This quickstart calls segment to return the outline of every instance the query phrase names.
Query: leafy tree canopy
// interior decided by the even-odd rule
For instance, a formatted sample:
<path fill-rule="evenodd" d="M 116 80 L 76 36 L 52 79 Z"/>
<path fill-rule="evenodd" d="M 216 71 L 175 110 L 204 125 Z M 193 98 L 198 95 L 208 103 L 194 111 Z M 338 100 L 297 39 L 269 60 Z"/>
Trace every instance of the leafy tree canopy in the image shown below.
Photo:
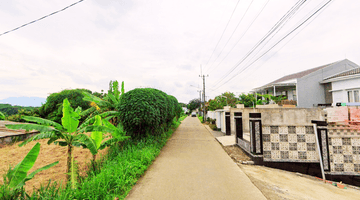
<path fill-rule="evenodd" d="M 41 106 L 38 111 L 39 116 L 56 122 L 61 124 L 62 112 L 62 107 L 63 101 L 67 98 L 72 106 L 76 108 L 76 107 L 80 107 L 84 110 L 90 108 L 90 103 L 87 101 L 83 100 L 84 94 L 83 96 L 83 91 L 87 92 L 91 94 L 92 93 L 90 90 L 84 89 L 66 89 L 58 93 L 53 93 L 48 96 L 46 100 L 46 103 Z"/>
<path fill-rule="evenodd" d="M 226 92 L 219 95 L 214 98 L 215 99 L 210 99 L 207 104 L 207 110 L 208 110 L 212 111 L 217 109 L 221 109 L 225 106 L 228 106 L 235 107 L 239 100 L 235 95 L 234 93 L 230 92 Z"/>
<path fill-rule="evenodd" d="M 199 99 L 194 99 L 190 100 L 187 106 L 187 108 L 191 111 L 192 111 L 200 107 L 200 103 L 201 103 Z"/>

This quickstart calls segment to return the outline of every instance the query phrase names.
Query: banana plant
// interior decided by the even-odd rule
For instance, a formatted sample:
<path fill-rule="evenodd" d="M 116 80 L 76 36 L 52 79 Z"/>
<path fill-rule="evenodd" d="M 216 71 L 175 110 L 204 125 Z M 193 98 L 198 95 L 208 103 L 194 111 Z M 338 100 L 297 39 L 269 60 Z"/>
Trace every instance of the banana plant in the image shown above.
<path fill-rule="evenodd" d="M 83 112 L 82 116 L 88 115 L 89 117 L 85 120 L 87 120 L 97 114 L 103 113 L 109 111 L 113 111 L 117 107 L 115 106 L 119 104 L 121 95 L 125 93 L 124 86 L 124 82 L 122 82 L 121 87 L 121 91 L 119 91 L 119 85 L 118 81 L 110 81 L 109 88 L 107 96 L 102 99 L 91 94 L 87 92 L 83 92 L 84 97 L 83 100 L 91 102 L 92 107 L 88 109 Z M 115 121 L 116 119 L 117 118 L 112 119 Z"/>
<path fill-rule="evenodd" d="M 4 177 L 4 184 L 1 188 L 2 190 L 0 193 L 0 199 L 15 199 L 24 192 L 23 186 L 24 186 L 26 181 L 30 180 L 39 172 L 48 169 L 53 166 L 59 163 L 59 161 L 50 164 L 40 168 L 29 174 L 27 174 L 28 172 L 33 166 L 37 158 L 40 151 L 40 143 L 36 143 L 34 146 L 28 153 L 23 160 L 18 163 L 12 170 L 11 167 L 10 167 L 7 173 Z"/>
<path fill-rule="evenodd" d="M 0 120 L 5 120 L 5 116 L 1 111 L 0 114 Z"/>
<path fill-rule="evenodd" d="M 79 131 L 78 127 L 79 123 L 81 108 L 79 107 L 74 111 L 69 102 L 68 99 L 64 99 L 63 104 L 63 116 L 61 120 L 61 124 L 45 119 L 37 117 L 27 116 L 23 116 L 23 119 L 30 122 L 34 122 L 39 124 L 18 124 L 4 125 L 10 129 L 15 129 L 36 130 L 40 132 L 40 133 L 26 140 L 18 146 L 22 146 L 32 141 L 42 139 L 49 139 L 47 143 L 49 144 L 53 143 L 62 146 L 68 146 L 67 155 L 68 153 L 67 162 L 67 180 L 70 180 L 72 154 L 74 145 L 79 147 Z"/>
<path fill-rule="evenodd" d="M 85 130 L 87 131 L 92 130 L 91 135 L 89 136 L 85 134 L 81 134 L 80 139 L 81 145 L 88 149 L 89 149 L 93 156 L 93 162 L 92 160 L 93 167 L 94 172 L 95 170 L 95 164 L 96 156 L 98 153 L 98 151 L 103 149 L 106 147 L 111 146 L 125 140 L 129 138 L 130 137 L 124 135 L 122 130 L 118 128 L 113 125 L 108 121 L 106 119 L 102 120 L 100 116 L 96 114 L 94 123 L 92 126 L 88 126 Z M 104 133 L 107 133 L 106 132 L 111 134 L 113 138 L 106 140 L 105 141 Z"/>

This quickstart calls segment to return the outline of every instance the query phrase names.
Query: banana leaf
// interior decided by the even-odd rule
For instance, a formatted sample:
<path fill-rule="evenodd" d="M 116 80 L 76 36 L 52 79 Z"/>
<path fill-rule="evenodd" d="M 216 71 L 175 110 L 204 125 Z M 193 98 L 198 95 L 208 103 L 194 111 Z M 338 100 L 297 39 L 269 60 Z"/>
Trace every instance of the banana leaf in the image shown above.
<path fill-rule="evenodd" d="M 51 138 L 50 139 L 48 142 L 48 144 L 53 143 L 51 142 L 49 143 L 50 140 L 55 141 L 55 140 L 51 139 L 55 137 L 58 139 L 61 134 L 59 132 L 52 130 L 54 131 L 46 132 L 42 132 L 31 137 L 20 144 L 19 145 L 20 147 L 25 145 L 32 141 L 43 139 Z"/>
<path fill-rule="evenodd" d="M 22 119 L 23 119 L 30 122 L 35 122 L 42 125 L 48 126 L 52 126 L 57 129 L 60 130 L 64 130 L 63 126 L 53 121 L 37 117 L 29 116 L 23 116 Z"/>
<path fill-rule="evenodd" d="M 21 162 L 16 165 L 12 171 L 10 180 L 9 185 L 10 188 L 16 188 L 21 187 L 24 183 L 25 178 L 27 177 L 27 173 L 33 166 L 35 162 L 40 151 L 40 143 L 36 143 L 33 148 L 32 148 Z"/>
<path fill-rule="evenodd" d="M 8 124 L 4 127 L 14 130 L 19 130 L 19 129 L 28 131 L 32 130 L 36 130 L 40 132 L 51 132 L 55 130 L 54 128 L 48 126 L 35 124 Z"/>
<path fill-rule="evenodd" d="M 87 149 L 89 149 L 92 154 L 92 155 L 96 155 L 98 151 L 98 149 L 95 141 L 89 136 L 85 134 L 81 134 L 77 136 L 79 137 L 79 140 L 78 141 L 84 145 L 81 146 L 85 145 Z"/>
<path fill-rule="evenodd" d="M 91 138 L 95 141 L 96 145 L 97 150 L 100 146 L 103 139 L 103 133 L 100 131 L 93 131 L 91 134 Z M 93 125 L 96 126 L 100 126 L 102 125 L 102 121 L 100 116 L 96 115 L 98 116 L 95 116 L 95 121 Z"/>
<path fill-rule="evenodd" d="M 64 99 L 63 104 L 63 116 L 61 119 L 63 127 L 70 133 L 72 133 L 76 131 L 79 124 L 79 117 L 80 119 L 79 113 L 75 112 L 74 111 L 69 102 L 68 99 Z"/>

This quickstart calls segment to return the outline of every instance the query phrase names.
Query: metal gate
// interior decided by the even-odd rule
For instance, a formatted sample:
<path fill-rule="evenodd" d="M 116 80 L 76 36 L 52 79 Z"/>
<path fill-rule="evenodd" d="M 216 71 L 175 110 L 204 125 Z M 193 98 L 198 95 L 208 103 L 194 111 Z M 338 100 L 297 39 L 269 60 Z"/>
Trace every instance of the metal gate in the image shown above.
<path fill-rule="evenodd" d="M 242 117 L 242 113 L 240 112 L 235 112 L 234 115 L 235 123 L 236 137 L 236 141 L 238 144 L 238 138 L 242 140 L 243 138 L 243 130 Z"/>
<path fill-rule="evenodd" d="M 262 133 L 261 114 L 262 113 L 249 113 L 249 120 L 250 138 L 250 149 L 251 153 L 258 154 L 262 154 L 263 152 Z"/>
<path fill-rule="evenodd" d="M 225 117 L 226 131 L 226 135 L 231 135 L 230 119 L 230 112 L 225 112 Z"/>

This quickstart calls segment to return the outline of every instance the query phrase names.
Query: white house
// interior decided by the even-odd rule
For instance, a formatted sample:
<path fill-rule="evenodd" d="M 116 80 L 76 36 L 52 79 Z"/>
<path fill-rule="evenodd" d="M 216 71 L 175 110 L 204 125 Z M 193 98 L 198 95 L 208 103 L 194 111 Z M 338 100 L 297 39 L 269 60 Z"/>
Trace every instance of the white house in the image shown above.
<path fill-rule="evenodd" d="M 332 105 L 335 106 L 337 102 L 338 103 L 356 103 L 360 102 L 360 68 L 356 68 L 354 69 L 346 70 L 335 75 L 325 78 L 321 83 L 325 85 L 326 84 L 330 85 L 330 90 L 328 91 L 332 97 Z"/>

